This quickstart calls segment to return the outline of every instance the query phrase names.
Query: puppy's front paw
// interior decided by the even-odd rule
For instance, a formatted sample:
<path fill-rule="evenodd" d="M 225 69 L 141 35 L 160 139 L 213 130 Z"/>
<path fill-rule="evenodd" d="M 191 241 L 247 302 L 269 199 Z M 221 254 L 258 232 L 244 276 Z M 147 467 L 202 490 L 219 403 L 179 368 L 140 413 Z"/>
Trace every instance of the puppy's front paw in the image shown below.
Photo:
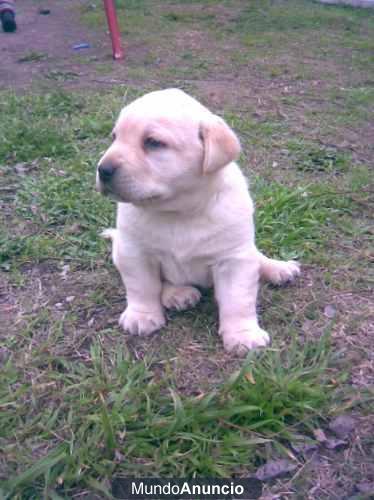
<path fill-rule="evenodd" d="M 168 284 L 164 284 L 162 292 L 162 303 L 166 308 L 171 309 L 175 309 L 181 311 L 194 307 L 199 301 L 201 297 L 201 294 L 199 290 L 191 286 L 182 286 L 178 287 L 173 285 Z"/>
<path fill-rule="evenodd" d="M 279 282 L 282 283 L 286 282 L 291 281 L 295 278 L 300 274 L 300 264 L 297 262 L 292 260 L 290 261 L 286 261 L 281 264 L 283 264 L 279 270 Z"/>
<path fill-rule="evenodd" d="M 280 285 L 291 281 L 300 274 L 300 264 L 297 262 L 292 260 L 290 261 L 279 261 L 270 259 L 271 263 L 268 267 L 267 273 L 268 273 L 267 277 L 273 284 Z"/>
<path fill-rule="evenodd" d="M 165 319 L 162 311 L 155 311 L 150 313 L 137 311 L 128 306 L 120 317 L 119 324 L 124 330 L 133 335 L 147 336 L 160 329 L 165 325 Z"/>
<path fill-rule="evenodd" d="M 270 338 L 266 331 L 262 329 L 256 324 L 254 324 L 243 330 L 235 331 L 223 331 L 222 334 L 224 347 L 227 352 L 233 352 L 240 355 L 245 355 L 249 350 L 267 346 L 270 342 Z"/>

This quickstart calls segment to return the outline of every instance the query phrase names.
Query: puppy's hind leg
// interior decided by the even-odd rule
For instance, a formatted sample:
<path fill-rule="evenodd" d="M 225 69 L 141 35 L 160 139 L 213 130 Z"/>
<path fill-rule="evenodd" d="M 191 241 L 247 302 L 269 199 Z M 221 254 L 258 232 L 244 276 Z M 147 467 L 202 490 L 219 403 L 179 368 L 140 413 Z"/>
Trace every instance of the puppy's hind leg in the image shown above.
<path fill-rule="evenodd" d="M 283 261 L 269 258 L 259 252 L 260 262 L 260 276 L 266 280 L 271 282 L 276 285 L 279 285 L 291 281 L 300 274 L 300 266 L 298 262 L 292 260 L 290 261 Z"/>
<path fill-rule="evenodd" d="M 256 300 L 258 288 L 259 270 L 258 262 L 254 259 L 242 257 L 232 257 L 218 263 L 213 269 L 213 275 L 215 294 L 219 309 L 219 332 L 223 339 L 225 349 L 229 352 L 235 352 L 240 355 L 245 355 L 248 350 L 266 346 L 270 341 L 269 335 L 259 326 L 256 311 Z"/>
<path fill-rule="evenodd" d="M 161 299 L 163 306 L 169 309 L 174 309 L 180 311 L 182 311 L 193 307 L 200 301 L 201 295 L 200 291 L 196 288 L 191 286 L 175 286 L 168 282 L 163 282 L 162 289 Z"/>

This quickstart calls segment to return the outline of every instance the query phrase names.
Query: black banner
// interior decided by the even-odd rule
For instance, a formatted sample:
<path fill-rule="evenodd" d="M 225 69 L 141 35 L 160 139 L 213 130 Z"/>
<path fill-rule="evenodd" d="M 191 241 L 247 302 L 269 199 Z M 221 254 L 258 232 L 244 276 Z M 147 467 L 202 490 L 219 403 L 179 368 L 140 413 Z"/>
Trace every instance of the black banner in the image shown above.
<path fill-rule="evenodd" d="M 262 490 L 262 482 L 256 478 L 236 479 L 217 479 L 213 478 L 187 479 L 155 478 L 146 478 L 142 479 L 128 478 L 115 478 L 112 484 L 112 494 L 116 499 L 125 500 L 232 500 L 248 500 L 257 499 L 261 496 Z"/>

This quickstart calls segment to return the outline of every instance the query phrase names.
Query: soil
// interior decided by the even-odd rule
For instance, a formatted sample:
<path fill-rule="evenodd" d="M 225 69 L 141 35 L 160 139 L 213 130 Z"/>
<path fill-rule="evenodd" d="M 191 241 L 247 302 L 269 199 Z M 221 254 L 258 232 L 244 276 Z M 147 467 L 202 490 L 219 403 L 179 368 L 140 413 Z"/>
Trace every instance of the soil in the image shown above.
<path fill-rule="evenodd" d="M 104 25 L 102 33 L 97 33 L 77 22 L 79 7 L 85 3 L 81 0 L 49 1 L 40 2 L 21 0 L 17 0 L 16 11 L 17 31 L 13 33 L 6 33 L 0 32 L 1 62 L 0 69 L 0 82 L 3 87 L 21 90 L 32 87 L 37 90 L 39 86 L 52 88 L 55 80 L 60 84 L 85 86 L 87 80 L 94 77 L 94 71 L 91 65 L 82 63 L 79 59 L 82 53 L 98 59 L 111 60 L 111 45 Z M 91 48 L 75 51 L 72 47 L 82 43 L 88 43 Z M 40 13 L 41 9 L 51 11 L 47 16 Z"/>

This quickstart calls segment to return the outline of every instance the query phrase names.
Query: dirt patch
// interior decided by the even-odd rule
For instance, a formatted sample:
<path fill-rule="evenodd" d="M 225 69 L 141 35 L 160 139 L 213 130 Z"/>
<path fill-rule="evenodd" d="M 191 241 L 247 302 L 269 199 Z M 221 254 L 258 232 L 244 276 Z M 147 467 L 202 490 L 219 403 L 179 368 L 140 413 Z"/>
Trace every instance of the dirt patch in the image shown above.
<path fill-rule="evenodd" d="M 51 14 L 45 15 L 40 14 L 40 2 L 34 1 L 18 0 L 16 14 L 18 28 L 15 33 L 0 33 L 1 54 L 0 80 L 3 88 L 22 89 L 32 87 L 37 91 L 41 84 L 44 88 L 52 88 L 56 85 L 76 85 L 85 87 L 95 71 L 90 63 L 99 60 L 111 62 L 111 45 L 106 33 L 107 28 L 104 24 L 102 31 L 96 32 L 79 23 L 79 7 L 88 3 L 81 0 L 76 1 L 68 0 L 62 2 L 50 0 L 43 3 L 43 9 L 49 9 Z M 75 51 L 73 47 L 82 43 L 88 43 L 91 48 Z"/>

